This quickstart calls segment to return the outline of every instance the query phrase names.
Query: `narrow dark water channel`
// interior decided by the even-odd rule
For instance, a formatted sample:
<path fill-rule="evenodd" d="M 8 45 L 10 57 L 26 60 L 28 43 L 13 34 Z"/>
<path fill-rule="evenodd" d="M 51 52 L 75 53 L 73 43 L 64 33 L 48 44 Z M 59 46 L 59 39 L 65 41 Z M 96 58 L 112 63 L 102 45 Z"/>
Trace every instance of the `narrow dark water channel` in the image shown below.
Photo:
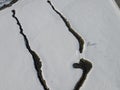
<path fill-rule="evenodd" d="M 78 69 L 82 69 L 83 72 L 82 75 L 76 84 L 73 90 L 79 90 L 82 86 L 87 76 L 87 75 L 91 69 L 92 67 L 92 63 L 87 60 L 86 60 L 82 58 L 82 60 L 81 58 L 79 63 L 75 63 L 73 64 L 73 68 Z M 82 37 L 76 32 L 75 33 L 74 28 L 73 30 L 70 24 L 64 16 L 57 10 L 55 8 L 51 2 L 52 1 L 47 0 L 49 1 L 47 1 L 53 10 L 58 14 L 65 24 L 69 31 L 70 33 L 71 31 L 71 35 L 72 33 L 74 37 L 78 40 L 79 44 L 79 52 L 82 53 L 83 51 L 84 45 L 84 41 Z"/>
<path fill-rule="evenodd" d="M 0 3 L 0 10 L 2 10 L 6 8 L 11 6 L 19 0 L 1 0 Z"/>
<path fill-rule="evenodd" d="M 120 8 L 120 0 L 115 0 L 115 1 L 119 8 Z"/>
<path fill-rule="evenodd" d="M 14 15 L 16 14 L 15 10 L 12 10 L 13 15 L 12 16 L 17 22 L 17 26 L 18 24 L 20 31 L 21 36 L 22 35 L 24 39 L 25 45 L 27 49 L 32 56 L 34 62 L 34 66 L 36 70 L 38 78 L 44 89 L 45 90 L 49 90 L 48 86 L 47 86 L 46 82 L 43 77 L 42 75 L 42 71 L 41 66 L 42 68 L 42 62 L 41 62 L 39 57 L 36 53 L 36 52 L 32 50 L 29 44 L 29 42 L 26 35 L 24 34 L 22 26 L 19 21 L 17 17 Z"/>

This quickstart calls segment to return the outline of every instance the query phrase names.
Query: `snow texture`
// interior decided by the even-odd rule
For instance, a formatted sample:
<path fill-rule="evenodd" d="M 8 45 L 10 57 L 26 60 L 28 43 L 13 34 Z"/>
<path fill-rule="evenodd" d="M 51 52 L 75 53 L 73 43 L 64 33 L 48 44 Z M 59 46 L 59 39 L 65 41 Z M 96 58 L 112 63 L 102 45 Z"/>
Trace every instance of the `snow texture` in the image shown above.
<path fill-rule="evenodd" d="M 40 56 L 43 65 L 42 68 L 43 74 L 47 84 L 50 90 L 73 90 L 76 83 L 82 74 L 82 70 L 78 69 L 74 69 L 72 66 L 73 63 L 79 62 L 79 59 L 83 57 L 87 59 L 93 63 L 93 69 L 89 74 L 81 90 L 120 90 L 120 77 L 119 79 L 120 73 L 120 54 L 119 56 L 120 50 L 119 48 L 120 44 L 120 24 L 119 26 L 120 20 L 120 12 L 118 7 L 116 3 L 112 0 L 51 0 L 56 8 L 67 18 L 73 28 L 82 36 L 85 41 L 85 49 L 82 55 L 78 53 L 79 45 L 75 37 L 69 32 L 68 32 L 67 28 L 64 23 L 58 15 L 53 11 L 49 5 L 46 0 L 20 0 L 11 7 L 5 9 L 0 12 L 0 90 L 43 90 L 43 89 L 37 77 L 36 71 L 35 71 L 32 58 L 25 46 L 23 37 L 19 33 L 19 28 L 16 23 L 12 16 L 11 10 L 16 9 L 16 15 L 20 21 L 24 30 L 24 32 L 27 36 L 32 49 Z M 0 4 L 1 6 L 4 4 Z"/>

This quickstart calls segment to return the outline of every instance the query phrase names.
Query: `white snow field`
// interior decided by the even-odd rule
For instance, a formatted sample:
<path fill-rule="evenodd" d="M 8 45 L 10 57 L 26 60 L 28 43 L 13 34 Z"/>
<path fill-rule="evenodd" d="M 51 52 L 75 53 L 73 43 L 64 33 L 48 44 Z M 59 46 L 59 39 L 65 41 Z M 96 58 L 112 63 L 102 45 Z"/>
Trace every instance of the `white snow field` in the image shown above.
<path fill-rule="evenodd" d="M 81 77 L 82 71 L 81 69 L 75 69 L 72 67 L 73 63 L 79 63 L 80 58 L 84 58 L 93 63 L 93 67 L 83 85 L 79 90 L 120 90 L 120 54 L 119 56 L 120 50 L 120 19 L 120 11 L 116 3 L 112 0 L 51 0 L 55 8 L 63 14 L 67 19 L 70 23 L 72 27 L 77 33 L 84 38 L 85 42 L 85 48 L 82 54 L 79 53 L 79 44 L 76 38 L 70 33 L 62 20 L 59 15 L 55 13 L 47 2 L 47 0 L 20 0 L 14 4 L 10 7 L 0 11 L 0 90 L 44 90 L 37 77 L 36 71 L 34 68 L 33 60 L 31 55 L 25 47 L 25 43 L 23 37 L 19 32 L 19 28 L 15 20 L 12 16 L 11 10 L 16 9 L 16 16 L 19 20 L 28 39 L 31 47 L 39 56 L 42 62 L 42 73 L 45 80 L 50 90 L 72 90 L 79 79 Z"/>

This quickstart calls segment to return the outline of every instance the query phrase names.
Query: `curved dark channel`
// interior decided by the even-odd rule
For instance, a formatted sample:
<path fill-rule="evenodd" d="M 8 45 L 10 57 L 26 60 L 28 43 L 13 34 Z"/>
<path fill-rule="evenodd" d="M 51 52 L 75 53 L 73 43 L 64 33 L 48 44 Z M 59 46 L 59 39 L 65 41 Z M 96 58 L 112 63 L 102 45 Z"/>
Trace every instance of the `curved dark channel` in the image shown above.
<path fill-rule="evenodd" d="M 42 69 L 41 71 L 42 63 L 43 62 L 41 62 L 39 57 L 36 53 L 36 52 L 31 49 L 29 43 L 29 42 L 26 35 L 23 33 L 23 29 L 18 19 L 15 15 L 16 14 L 15 10 L 12 10 L 13 15 L 11 16 L 17 21 L 17 25 L 18 25 L 20 30 L 20 34 L 23 36 L 25 43 L 25 45 L 27 49 L 32 56 L 34 62 L 34 66 L 37 72 L 37 74 L 38 78 L 44 89 L 45 90 L 49 90 L 48 86 L 46 85 L 46 81 L 44 79 L 42 75 Z"/>
<path fill-rule="evenodd" d="M 70 33 L 71 32 L 72 33 L 74 37 L 78 40 L 79 44 L 79 50 L 81 54 L 83 51 L 84 45 L 84 41 L 82 37 L 73 30 L 70 24 L 64 16 L 58 11 L 57 11 L 50 1 L 48 0 L 47 2 L 49 3 L 52 8 L 61 18 L 64 22 Z"/>
<path fill-rule="evenodd" d="M 92 63 L 87 60 L 86 60 L 82 58 L 82 60 L 81 58 L 79 63 L 75 63 L 73 64 L 73 68 L 78 69 L 82 69 L 83 72 L 82 75 L 79 80 L 76 84 L 73 90 L 79 90 L 80 88 L 83 84 L 87 76 L 87 75 L 91 69 L 92 67 Z M 64 16 L 58 11 L 57 11 L 51 2 L 51 1 L 48 0 L 47 2 L 49 3 L 52 8 L 61 18 L 65 24 L 69 31 L 70 32 L 72 33 L 75 38 L 76 36 L 77 41 L 78 39 L 79 45 L 79 52 L 82 53 L 83 51 L 84 45 L 84 41 L 80 35 L 73 30 L 70 24 Z"/>
<path fill-rule="evenodd" d="M 83 84 L 87 76 L 87 75 L 91 69 L 92 67 L 92 63 L 87 60 L 86 60 L 82 58 L 82 60 L 81 58 L 79 63 L 74 63 L 73 66 L 74 68 L 79 69 L 79 68 L 83 70 L 82 76 L 81 77 L 77 83 L 74 88 L 74 90 L 79 90 L 80 88 Z"/>
<path fill-rule="evenodd" d="M 0 10 L 2 10 L 6 8 L 11 6 L 19 0 L 13 0 L 8 4 L 4 4 L 1 8 L 0 6 Z"/>
<path fill-rule="evenodd" d="M 115 1 L 119 8 L 120 8 L 120 0 L 115 0 Z"/>

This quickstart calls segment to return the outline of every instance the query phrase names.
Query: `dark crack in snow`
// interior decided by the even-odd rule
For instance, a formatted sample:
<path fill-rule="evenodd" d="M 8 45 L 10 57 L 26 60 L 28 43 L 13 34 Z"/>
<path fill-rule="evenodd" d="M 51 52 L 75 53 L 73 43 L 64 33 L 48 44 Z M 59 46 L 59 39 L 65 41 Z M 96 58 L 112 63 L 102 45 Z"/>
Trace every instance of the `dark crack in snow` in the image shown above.
<path fill-rule="evenodd" d="M 80 80 L 79 80 L 74 88 L 74 90 L 79 90 L 80 88 L 83 84 L 87 76 L 87 75 L 91 69 L 92 67 L 92 63 L 87 60 L 86 60 L 82 58 L 82 60 L 81 58 L 79 63 L 74 63 L 73 66 L 74 68 L 79 69 L 79 68 L 83 70 L 82 76 L 81 76 Z"/>
<path fill-rule="evenodd" d="M 42 74 L 42 69 L 41 71 L 42 63 L 43 62 L 41 62 L 39 57 L 36 53 L 36 52 L 32 50 L 29 44 L 29 42 L 26 35 L 23 33 L 23 29 L 18 19 L 15 15 L 16 14 L 15 10 L 12 10 L 13 15 L 11 16 L 17 21 L 17 25 L 18 25 L 20 30 L 20 34 L 23 36 L 25 43 L 25 45 L 29 52 L 31 54 L 34 61 L 34 66 L 37 72 L 37 74 L 38 78 L 44 89 L 45 90 L 49 90 L 48 86 L 47 86 L 46 82 L 43 77 Z"/>
<path fill-rule="evenodd" d="M 120 0 L 115 0 L 115 1 L 117 4 L 120 9 Z"/>
<path fill-rule="evenodd" d="M 0 3 L 0 10 L 2 10 L 6 8 L 11 6 L 19 0 L 1 0 Z"/>
<path fill-rule="evenodd" d="M 75 32 L 72 28 L 70 24 L 67 20 L 61 13 L 57 11 L 50 1 L 48 0 L 47 2 L 49 3 L 52 8 L 61 18 L 63 20 L 69 31 L 70 32 L 73 34 L 78 41 L 79 43 L 79 50 L 81 54 L 83 51 L 84 45 L 84 41 L 80 35 Z"/>
<path fill-rule="evenodd" d="M 80 79 L 77 83 L 74 88 L 74 90 L 79 90 L 80 88 L 83 84 L 86 78 L 88 73 L 91 69 L 92 67 L 92 63 L 82 58 L 82 60 L 81 58 L 79 63 L 75 63 L 73 64 L 73 68 L 79 69 L 77 68 L 79 68 L 83 70 L 83 71 L 82 75 Z M 84 45 L 84 41 L 80 35 L 73 30 L 70 24 L 67 20 L 60 12 L 56 10 L 54 6 L 52 5 L 51 1 L 48 0 L 47 2 L 49 3 L 52 8 L 61 18 L 65 24 L 69 31 L 70 32 L 72 33 L 75 38 L 76 36 L 77 41 L 78 39 L 79 45 L 79 52 L 82 53 L 83 51 Z"/>

